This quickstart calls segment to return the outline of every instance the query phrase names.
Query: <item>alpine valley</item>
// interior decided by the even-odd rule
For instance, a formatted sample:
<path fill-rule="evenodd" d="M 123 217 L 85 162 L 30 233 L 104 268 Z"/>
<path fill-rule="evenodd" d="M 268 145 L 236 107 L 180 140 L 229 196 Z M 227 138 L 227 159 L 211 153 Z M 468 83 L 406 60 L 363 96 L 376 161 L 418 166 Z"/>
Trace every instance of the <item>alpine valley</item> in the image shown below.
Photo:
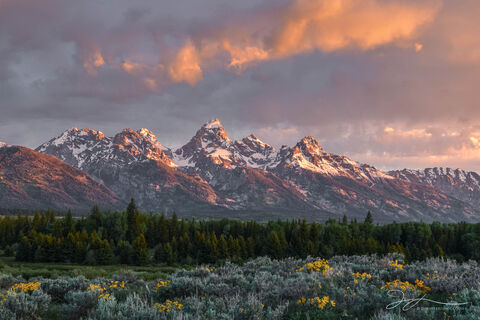
<path fill-rule="evenodd" d="M 0 144 L 0 207 L 24 209 L 34 208 L 71 208 L 83 214 L 91 204 L 114 209 L 125 206 L 127 200 L 134 198 L 141 209 L 153 212 L 176 212 L 180 215 L 211 217 L 246 217 L 266 220 L 273 217 L 304 218 L 311 220 L 346 217 L 362 219 L 369 210 L 377 222 L 402 221 L 441 221 L 445 222 L 480 221 L 480 176 L 473 172 L 466 172 L 459 169 L 439 168 L 420 170 L 401 170 L 385 172 L 376 168 L 324 150 L 313 137 L 305 137 L 294 146 L 277 149 L 262 141 L 253 134 L 240 140 L 231 141 L 219 120 L 215 119 L 202 126 L 186 144 L 176 150 L 164 146 L 150 130 L 142 129 L 137 131 L 126 129 L 110 138 L 99 131 L 73 128 L 39 146 L 35 151 L 21 147 Z"/>

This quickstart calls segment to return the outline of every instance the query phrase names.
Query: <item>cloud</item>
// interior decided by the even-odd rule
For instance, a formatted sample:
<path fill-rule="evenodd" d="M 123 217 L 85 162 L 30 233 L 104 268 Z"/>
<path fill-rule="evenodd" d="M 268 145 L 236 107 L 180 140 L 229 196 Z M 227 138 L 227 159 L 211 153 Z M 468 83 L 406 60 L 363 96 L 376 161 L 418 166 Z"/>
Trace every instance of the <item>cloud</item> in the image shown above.
<path fill-rule="evenodd" d="M 277 56 L 289 56 L 315 50 L 319 50 L 329 52 L 349 47 L 367 50 L 399 40 L 410 39 L 421 26 L 428 22 L 432 21 L 439 8 L 439 1 L 418 3 L 419 2 L 392 1 L 388 2 L 372 0 L 361 1 L 355 0 L 336 0 L 324 1 L 298 0 L 287 11 L 283 22 L 279 27 L 274 37 L 273 48 Z"/>
<path fill-rule="evenodd" d="M 172 81 L 177 82 L 185 82 L 191 85 L 193 85 L 202 79 L 202 70 L 200 66 L 200 58 L 196 48 L 192 43 L 188 42 L 177 54 L 174 59 L 170 64 L 168 70 Z"/>
<path fill-rule="evenodd" d="M 201 81 L 206 70 L 211 70 L 219 67 L 239 73 L 261 61 L 282 59 L 315 51 L 329 52 L 341 50 L 370 50 L 380 46 L 413 39 L 417 35 L 419 28 L 432 21 L 440 7 L 440 1 L 430 0 L 420 4 L 414 1 L 346 0 L 296 0 L 280 9 L 269 12 L 258 12 L 246 17 L 241 23 L 263 19 L 263 25 L 253 24 L 251 28 L 232 24 L 225 27 L 220 24 L 197 30 L 192 34 L 184 35 L 187 39 L 185 43 L 177 52 L 171 50 L 165 56 L 173 55 L 173 60 L 160 62 L 165 67 L 171 82 L 183 82 L 192 86 Z M 84 64 L 89 74 L 95 75 L 95 61 L 100 62 L 98 52 L 91 53 Z M 127 59 L 148 68 L 143 61 L 135 61 Z M 135 76 L 131 69 L 124 69 L 130 75 Z M 414 47 L 417 51 L 421 50 L 421 44 Z M 126 54 L 121 51 L 118 55 Z"/>
<path fill-rule="evenodd" d="M 100 51 L 98 50 L 94 50 L 90 55 L 84 63 L 83 65 L 87 72 L 90 76 L 96 76 L 98 73 L 97 69 L 105 65 L 105 61 Z"/>
<path fill-rule="evenodd" d="M 89 127 L 113 134 L 125 127 L 152 129 L 165 145 L 179 145 L 188 141 L 202 122 L 219 116 L 234 140 L 253 132 L 267 143 L 293 145 L 304 135 L 315 135 L 328 151 L 350 155 L 354 159 L 385 167 L 448 165 L 480 170 L 478 148 L 480 117 L 478 84 L 480 80 L 480 20 L 476 16 L 480 3 L 474 0 L 375 0 L 356 1 L 252 0 L 219 3 L 215 0 L 170 2 L 117 0 L 114 7 L 109 1 L 90 2 L 65 0 L 3 0 L 0 9 L 0 140 L 34 147 L 69 127 Z"/>

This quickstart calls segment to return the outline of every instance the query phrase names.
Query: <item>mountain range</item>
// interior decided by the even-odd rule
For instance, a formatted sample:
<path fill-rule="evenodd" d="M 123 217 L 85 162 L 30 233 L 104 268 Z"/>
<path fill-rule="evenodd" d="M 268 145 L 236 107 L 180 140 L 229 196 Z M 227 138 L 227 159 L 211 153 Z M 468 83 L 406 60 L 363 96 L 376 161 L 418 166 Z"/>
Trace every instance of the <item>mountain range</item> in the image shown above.
<path fill-rule="evenodd" d="M 436 168 L 421 170 L 399 170 L 386 172 L 339 155 L 326 152 L 313 137 L 305 137 L 292 147 L 284 146 L 277 149 L 262 141 L 253 134 L 237 141 L 231 140 L 219 120 L 215 119 L 203 125 L 187 143 L 178 149 L 168 148 L 158 141 L 155 135 L 147 129 L 126 129 L 110 138 L 99 131 L 73 128 L 39 146 L 35 151 L 25 148 L 0 145 L 0 207 L 46 207 L 82 209 L 95 202 L 102 207 L 116 208 L 132 197 L 143 210 L 154 212 L 176 211 L 180 214 L 234 217 L 283 217 L 322 220 L 346 216 L 362 220 L 368 210 L 377 222 L 400 221 L 440 221 L 447 222 L 480 220 L 480 176 L 473 172 L 447 168 Z M 69 196 L 72 191 L 52 177 L 48 180 L 40 177 L 46 176 L 52 171 L 59 180 L 71 174 L 82 175 L 86 178 L 69 180 L 69 187 L 89 183 L 88 192 L 79 187 L 74 191 L 78 199 L 69 200 L 53 197 L 40 197 L 38 201 L 22 202 L 22 197 L 33 184 L 40 195 L 51 194 L 51 184 L 64 189 L 64 194 Z M 19 156 L 25 154 L 39 169 L 28 178 L 32 181 L 25 181 L 22 165 L 13 163 Z M 15 165 L 16 175 L 10 173 Z M 40 173 L 41 166 L 46 172 Z"/>

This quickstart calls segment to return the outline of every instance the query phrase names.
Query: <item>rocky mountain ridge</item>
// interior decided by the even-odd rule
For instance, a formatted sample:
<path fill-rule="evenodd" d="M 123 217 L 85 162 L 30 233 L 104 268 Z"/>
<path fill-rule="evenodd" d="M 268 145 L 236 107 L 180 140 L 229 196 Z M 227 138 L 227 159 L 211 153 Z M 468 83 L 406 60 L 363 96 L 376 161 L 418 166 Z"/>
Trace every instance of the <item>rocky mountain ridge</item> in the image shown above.
<path fill-rule="evenodd" d="M 60 159 L 86 172 L 113 191 L 121 198 L 134 196 L 141 207 L 151 211 L 164 210 L 190 211 L 217 210 L 228 212 L 247 210 L 271 212 L 316 212 L 320 215 L 362 217 L 369 210 L 381 220 L 471 221 L 480 219 L 480 212 L 467 186 L 455 190 L 457 184 L 452 185 L 452 190 L 422 178 L 415 179 L 406 172 L 384 172 L 372 166 L 354 161 L 345 156 L 329 153 L 323 149 L 313 137 L 305 137 L 292 147 L 284 146 L 277 150 L 252 134 L 236 141 L 230 139 L 220 121 L 216 118 L 202 126 L 186 144 L 175 150 L 166 147 L 159 142 L 154 134 L 145 128 L 137 131 L 126 129 L 112 137 L 107 137 L 99 131 L 73 128 L 38 147 L 37 151 L 54 155 Z"/>

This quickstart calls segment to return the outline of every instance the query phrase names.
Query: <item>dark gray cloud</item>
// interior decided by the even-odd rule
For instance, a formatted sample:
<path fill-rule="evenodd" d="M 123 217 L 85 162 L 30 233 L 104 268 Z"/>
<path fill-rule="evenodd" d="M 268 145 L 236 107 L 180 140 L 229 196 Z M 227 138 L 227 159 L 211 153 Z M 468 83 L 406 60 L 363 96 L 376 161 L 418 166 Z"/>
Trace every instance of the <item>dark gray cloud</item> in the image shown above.
<path fill-rule="evenodd" d="M 219 117 L 233 139 L 254 132 L 272 145 L 293 144 L 304 135 L 316 135 L 327 150 L 350 155 L 355 159 L 366 161 L 383 168 L 445 165 L 480 170 L 480 92 L 477 88 L 480 81 L 480 22 L 476 17 L 480 4 L 473 0 L 444 0 L 429 20 L 403 38 L 363 48 L 364 35 L 348 34 L 360 40 L 335 49 L 327 48 L 324 40 L 315 42 L 320 37 L 330 39 L 317 29 L 310 30 L 317 38 L 303 35 L 300 42 L 301 52 L 290 49 L 281 57 L 279 46 L 280 30 L 269 37 L 258 36 L 270 28 L 282 28 L 296 17 L 287 10 L 293 1 L 252 0 L 227 3 L 218 0 L 194 1 L 130 1 L 0 0 L 0 141 L 34 147 L 70 127 L 89 127 L 113 134 L 125 127 L 152 129 L 164 144 L 177 146 L 187 141 L 201 124 L 211 118 Z M 169 70 L 185 43 L 192 42 L 193 58 L 204 59 L 206 43 L 221 43 L 215 38 L 236 39 L 245 34 L 254 48 L 268 51 L 268 58 L 255 50 L 256 58 L 237 71 L 224 67 L 223 52 L 215 52 L 215 60 L 200 64 L 202 76 L 189 83 L 173 81 Z M 424 11 L 421 0 L 412 10 Z M 306 42 L 315 43 L 312 49 L 303 47 Z M 253 39 L 261 39 L 262 47 L 257 47 Z M 344 20 L 331 22 L 335 28 Z M 241 52 L 245 57 L 248 52 L 244 47 Z"/>

